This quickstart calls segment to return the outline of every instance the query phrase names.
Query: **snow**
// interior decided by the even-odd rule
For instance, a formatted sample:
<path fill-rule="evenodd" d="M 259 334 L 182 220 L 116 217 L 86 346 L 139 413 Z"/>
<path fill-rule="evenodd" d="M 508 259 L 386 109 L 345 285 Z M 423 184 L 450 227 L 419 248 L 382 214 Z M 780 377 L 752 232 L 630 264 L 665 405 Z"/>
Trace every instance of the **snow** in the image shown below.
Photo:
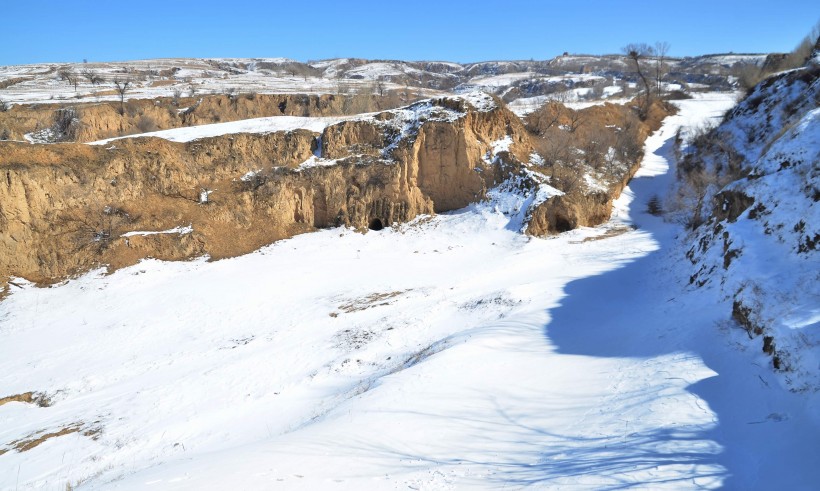
<path fill-rule="evenodd" d="M 126 62 L 43 64 L 0 67 L 0 81 L 20 77 L 27 79 L 3 89 L 2 100 L 12 103 L 42 103 L 119 101 L 119 96 L 114 93 L 111 81 L 118 77 L 130 77 L 134 81 L 126 95 L 126 99 L 151 99 L 161 97 L 173 97 L 175 89 L 181 91 L 185 96 L 189 95 L 189 90 L 192 86 L 198 95 L 211 94 L 226 94 L 229 88 L 240 89 L 244 92 L 287 94 L 335 94 L 339 92 L 339 80 L 329 77 L 291 75 L 284 67 L 281 71 L 241 69 L 237 67 L 262 62 L 285 66 L 294 62 L 285 58 L 221 59 L 200 59 L 171 58 L 155 60 L 139 60 Z M 55 67 L 80 73 L 90 69 L 103 78 L 103 83 L 93 85 L 81 76 L 77 88 L 60 79 L 53 70 Z M 372 82 L 368 80 L 344 79 L 345 86 L 352 92 L 373 91 Z M 143 81 L 141 76 L 149 70 L 164 71 L 178 69 L 171 75 L 152 75 Z M 385 84 L 390 88 L 397 88 L 391 84 Z"/>
<path fill-rule="evenodd" d="M 511 137 L 507 134 L 505 137 L 499 140 L 495 141 L 491 143 L 492 153 L 494 156 L 500 152 L 509 152 L 511 146 L 513 142 Z"/>
<path fill-rule="evenodd" d="M 43 144 L 53 142 L 58 136 L 53 130 L 52 128 L 45 128 L 36 132 L 28 133 L 24 134 L 24 140 L 29 143 L 36 144 Z"/>
<path fill-rule="evenodd" d="M 472 91 L 455 97 L 463 99 L 469 103 L 479 112 L 488 112 L 494 110 L 498 107 L 491 95 L 481 91 Z"/>
<path fill-rule="evenodd" d="M 315 155 L 314 155 L 297 166 L 296 170 L 299 171 L 315 167 L 330 166 L 336 165 L 339 161 L 336 159 L 324 159 Z"/>
<path fill-rule="evenodd" d="M 347 77 L 354 76 L 359 76 L 369 80 L 377 80 L 383 77 L 401 77 L 410 74 L 421 74 L 422 71 L 400 62 L 383 63 L 383 62 L 366 63 L 359 67 L 354 68 L 346 72 Z"/>
<path fill-rule="evenodd" d="M 249 171 L 242 176 L 240 178 L 241 181 L 245 182 L 249 182 L 253 180 L 255 176 L 259 174 L 262 170 L 260 168 L 259 170 L 253 171 Z"/>
<path fill-rule="evenodd" d="M 95 439 L 78 432 L 53 438 L 28 451 L 0 454 L 0 488 L 5 489 L 243 489 L 489 489 L 533 487 L 551 489 L 813 489 L 820 478 L 815 451 L 820 432 L 816 394 L 793 394 L 778 387 L 775 374 L 738 346 L 726 321 L 726 303 L 716 302 L 713 290 L 687 291 L 679 281 L 681 252 L 674 235 L 681 229 L 643 212 L 651 195 L 664 192 L 674 172 L 670 144 L 679 125 L 694 125 L 714 115 L 714 105 L 729 104 L 725 94 L 679 102 L 682 110 L 647 140 L 645 165 L 616 203 L 612 221 L 600 227 L 575 230 L 547 240 L 520 235 L 527 198 L 502 188 L 490 191 L 490 200 L 461 210 L 366 234 L 339 228 L 294 237 L 236 259 L 163 263 L 152 259 L 107 275 L 100 270 L 47 289 L 20 282 L 0 305 L 0 396 L 40 390 L 52 398 L 52 407 L 33 407 L 16 401 L 0 407 L 0 449 L 33 433 L 77 424 L 99 432 Z"/>
<path fill-rule="evenodd" d="M 740 193 L 752 199 L 752 205 L 735 220 L 722 220 L 718 231 L 714 222 L 699 228 L 691 239 L 694 268 L 698 281 L 707 280 L 713 282 L 723 296 L 748 308 L 751 321 L 773 340 L 777 358 L 783 369 L 778 382 L 792 391 L 816 392 L 820 384 L 820 332 L 816 313 L 820 305 L 820 257 L 811 242 L 820 237 L 820 209 L 817 205 L 816 190 L 820 189 L 820 110 L 810 103 L 820 92 L 817 84 L 806 83 L 799 72 L 784 73 L 772 84 L 760 87 L 731 113 L 716 131 L 722 144 L 734 148 L 747 159 L 743 164 L 753 177 L 737 179 L 722 190 Z M 708 165 L 722 165 L 722 153 L 706 156 Z M 773 364 L 772 358 L 761 353 L 759 363 L 769 367 Z M 764 341 L 759 337 L 746 343 L 760 349 Z M 717 272 L 709 278 L 700 273 L 712 268 Z M 735 255 L 727 265 L 725 257 L 730 249 Z"/>
<path fill-rule="evenodd" d="M 549 95 L 524 98 L 517 99 L 507 104 L 508 108 L 519 117 L 524 118 L 529 114 L 536 111 L 542 107 L 547 103 L 554 100 L 561 102 L 567 107 L 577 110 L 607 103 L 618 104 L 626 104 L 630 99 L 622 98 L 611 98 L 611 96 L 622 91 L 622 88 L 617 86 L 608 86 L 604 88 L 604 98 L 595 100 L 583 101 L 579 101 L 579 97 L 587 94 L 592 89 L 586 88 L 581 88 Z"/>
<path fill-rule="evenodd" d="M 112 138 L 88 143 L 92 145 L 102 145 L 125 138 L 155 137 L 177 142 L 188 142 L 198 139 L 236 133 L 266 133 L 304 129 L 318 133 L 322 132 L 326 127 L 339 122 L 354 119 L 367 118 L 368 114 L 361 115 L 330 117 L 311 117 L 279 116 L 248 119 L 237 121 L 184 127 Z"/>
<path fill-rule="evenodd" d="M 768 55 L 764 54 L 729 54 L 727 55 L 707 55 L 700 57 L 701 61 L 716 63 L 723 65 L 728 65 L 730 66 L 739 63 L 749 63 L 758 65 L 762 65 L 765 61 Z"/>
<path fill-rule="evenodd" d="M 606 192 L 608 188 L 607 187 L 604 182 L 593 176 L 588 173 L 584 173 L 583 178 L 588 190 L 595 192 Z"/>
<path fill-rule="evenodd" d="M 190 225 L 185 227 L 181 226 L 175 227 L 174 228 L 162 231 L 134 231 L 125 233 L 121 235 L 121 237 L 144 236 L 159 234 L 175 234 L 182 235 L 191 233 L 193 229 Z"/>
<path fill-rule="evenodd" d="M 534 78 L 544 78 L 533 72 L 521 72 L 519 73 L 510 73 L 498 75 L 477 77 L 470 80 L 470 84 L 486 87 L 494 88 L 501 87 L 505 87 L 519 81 Z"/>
<path fill-rule="evenodd" d="M 512 112 L 521 118 L 523 118 L 527 115 L 538 110 L 544 105 L 551 100 L 551 96 L 534 96 L 536 97 L 523 98 L 519 98 L 508 103 L 507 106 Z"/>

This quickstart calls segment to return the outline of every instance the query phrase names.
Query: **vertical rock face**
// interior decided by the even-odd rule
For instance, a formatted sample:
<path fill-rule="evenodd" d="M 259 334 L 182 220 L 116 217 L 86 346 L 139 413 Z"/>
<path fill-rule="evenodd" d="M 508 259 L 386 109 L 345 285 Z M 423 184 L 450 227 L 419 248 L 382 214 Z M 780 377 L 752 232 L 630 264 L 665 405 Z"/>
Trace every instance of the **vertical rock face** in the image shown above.
<path fill-rule="evenodd" d="M 155 138 L 126 139 L 108 147 L 73 144 L 37 145 L 0 141 L 0 277 L 20 276 L 44 284 L 105 264 L 117 269 L 146 257 L 181 259 L 207 254 L 216 259 L 250 252 L 270 242 L 320 228 L 347 224 L 358 229 L 376 228 L 410 220 L 419 215 L 459 208 L 483 197 L 485 190 L 502 176 L 488 158 L 498 140 L 507 140 L 511 155 L 526 156 L 530 153 L 526 133 L 517 118 L 489 96 L 426 101 L 401 109 L 328 127 L 321 135 L 304 130 L 266 134 L 235 134 L 178 143 Z"/>

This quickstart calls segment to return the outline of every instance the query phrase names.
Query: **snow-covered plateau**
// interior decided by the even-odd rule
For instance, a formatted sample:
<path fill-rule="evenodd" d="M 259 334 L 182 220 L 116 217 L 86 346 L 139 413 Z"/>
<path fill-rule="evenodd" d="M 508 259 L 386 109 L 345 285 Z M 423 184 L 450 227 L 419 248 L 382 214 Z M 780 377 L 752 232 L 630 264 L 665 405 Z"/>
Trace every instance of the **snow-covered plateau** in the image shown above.
<path fill-rule="evenodd" d="M 9 296 L 0 303 L 0 397 L 31 392 L 27 400 L 0 404 L 0 489 L 86 490 L 173 489 L 582 489 L 816 489 L 820 478 L 820 406 L 817 393 L 788 391 L 762 354 L 747 348 L 744 332 L 730 321 L 731 303 L 713 286 L 690 289 L 681 227 L 644 212 L 651 197 L 665 194 L 674 176 L 673 141 L 678 128 L 694 128 L 719 117 L 734 104 L 734 94 L 712 93 L 677 102 L 681 110 L 647 140 L 644 164 L 617 202 L 610 222 L 539 240 L 519 233 L 526 213 L 524 196 L 492 190 L 488 200 L 461 210 L 361 234 L 342 227 L 301 235 L 241 257 L 216 261 L 163 262 L 150 259 L 107 275 L 100 270 L 46 289 L 15 279 Z"/>

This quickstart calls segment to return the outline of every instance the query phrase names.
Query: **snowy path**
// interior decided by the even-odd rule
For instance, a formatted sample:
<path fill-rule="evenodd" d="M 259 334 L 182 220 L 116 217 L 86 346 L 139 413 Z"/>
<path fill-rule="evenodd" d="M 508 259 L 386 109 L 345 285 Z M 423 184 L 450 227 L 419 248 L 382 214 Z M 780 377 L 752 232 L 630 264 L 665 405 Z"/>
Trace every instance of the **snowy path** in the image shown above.
<path fill-rule="evenodd" d="M 651 196 L 667 189 L 671 140 L 680 125 L 693 126 L 732 105 L 729 95 L 680 102 L 683 110 L 647 141 L 648 158 L 620 200 L 611 224 L 574 231 L 549 240 L 529 239 L 513 231 L 521 221 L 521 199 L 498 192 L 491 201 L 458 212 L 364 235 L 337 229 L 296 237 L 240 258 L 215 262 L 165 263 L 150 260 L 107 276 L 91 275 L 52 289 L 21 288 L 0 304 L 0 396 L 41 390 L 53 397 L 51 408 L 15 403 L 0 406 L 0 445 L 72 424 L 100 430 L 96 440 L 77 432 L 53 438 L 28 451 L 0 454 L 0 489 L 65 489 L 66 482 L 81 489 L 404 489 L 518 488 L 645 489 L 811 489 L 820 478 L 817 460 L 820 423 L 811 419 L 810 396 L 783 392 L 771 371 L 734 346 L 726 305 L 717 305 L 711 292 L 683 292 L 674 235 L 678 229 L 642 212 Z M 606 231 L 628 223 L 638 229 L 605 238 Z"/>

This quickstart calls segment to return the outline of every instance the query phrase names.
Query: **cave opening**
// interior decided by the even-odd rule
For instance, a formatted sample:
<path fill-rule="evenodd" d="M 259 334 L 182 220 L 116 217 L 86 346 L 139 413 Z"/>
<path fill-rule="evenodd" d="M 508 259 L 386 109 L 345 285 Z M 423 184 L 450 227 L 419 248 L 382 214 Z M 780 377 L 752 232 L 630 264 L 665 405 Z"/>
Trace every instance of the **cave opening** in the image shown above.
<path fill-rule="evenodd" d="M 377 230 L 382 230 L 384 227 L 381 220 L 378 218 L 374 218 L 370 221 L 369 225 L 369 229 L 372 230 L 379 231 Z"/>
<path fill-rule="evenodd" d="M 558 216 L 555 221 L 555 230 L 559 233 L 567 232 L 573 229 L 571 223 L 566 218 Z"/>

